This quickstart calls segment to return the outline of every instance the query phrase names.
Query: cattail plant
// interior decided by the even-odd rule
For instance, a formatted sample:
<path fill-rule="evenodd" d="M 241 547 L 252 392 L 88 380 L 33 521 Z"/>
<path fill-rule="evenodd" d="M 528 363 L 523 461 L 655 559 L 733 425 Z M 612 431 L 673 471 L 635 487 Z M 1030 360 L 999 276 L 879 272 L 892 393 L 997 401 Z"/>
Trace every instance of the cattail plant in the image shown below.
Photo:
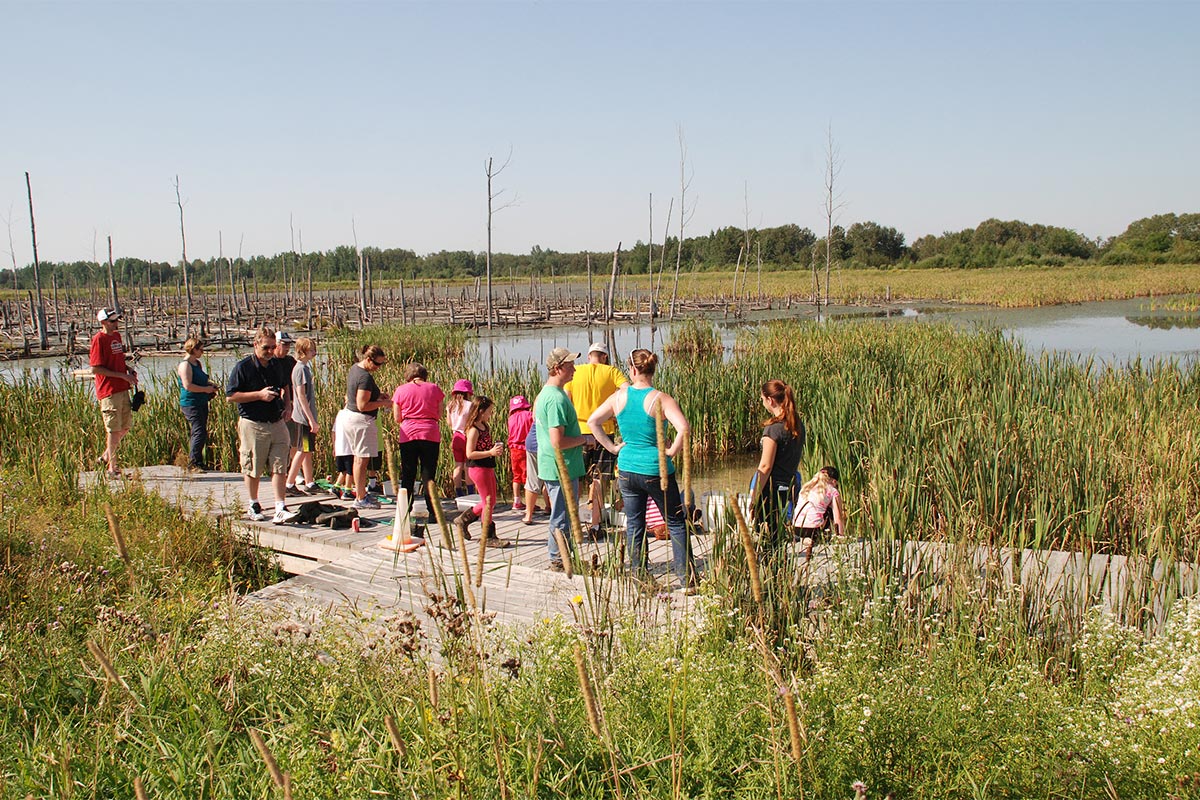
<path fill-rule="evenodd" d="M 291 796 L 290 785 L 290 777 L 281 771 L 273 755 L 257 730 L 250 728 L 249 734 L 254 746 L 264 763 L 276 787 L 283 790 L 285 799 L 290 800 Z"/>
<path fill-rule="evenodd" d="M 566 504 L 571 525 L 573 538 L 576 544 L 581 546 L 583 541 L 581 524 L 579 516 L 577 501 L 563 452 L 560 447 L 555 446 L 554 450 L 560 481 L 560 488 L 563 494 Z"/>

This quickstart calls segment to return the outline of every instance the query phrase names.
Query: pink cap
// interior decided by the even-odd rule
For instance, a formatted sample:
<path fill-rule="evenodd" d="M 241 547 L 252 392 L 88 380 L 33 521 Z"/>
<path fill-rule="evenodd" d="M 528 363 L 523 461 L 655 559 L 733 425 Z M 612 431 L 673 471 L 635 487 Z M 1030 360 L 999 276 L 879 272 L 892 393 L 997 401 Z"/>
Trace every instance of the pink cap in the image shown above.
<path fill-rule="evenodd" d="M 510 413 L 514 411 L 525 409 L 529 409 L 530 405 L 527 399 L 522 395 L 518 395 L 511 398 L 509 405 Z"/>
<path fill-rule="evenodd" d="M 471 381 L 467 379 L 458 379 L 454 385 L 452 391 L 456 392 L 473 393 L 473 385 Z"/>

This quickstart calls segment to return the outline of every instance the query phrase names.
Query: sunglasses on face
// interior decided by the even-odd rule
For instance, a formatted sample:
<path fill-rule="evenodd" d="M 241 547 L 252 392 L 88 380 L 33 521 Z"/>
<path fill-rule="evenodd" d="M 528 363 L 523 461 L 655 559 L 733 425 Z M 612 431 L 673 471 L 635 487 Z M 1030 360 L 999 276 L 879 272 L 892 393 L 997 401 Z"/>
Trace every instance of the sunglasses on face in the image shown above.
<path fill-rule="evenodd" d="M 378 366 L 382 366 L 386 364 L 386 360 L 381 361 L 372 359 L 372 363 Z"/>
<path fill-rule="evenodd" d="M 267 345 L 263 344 L 258 346 L 265 351 L 273 351 L 276 349 L 276 345 Z"/>

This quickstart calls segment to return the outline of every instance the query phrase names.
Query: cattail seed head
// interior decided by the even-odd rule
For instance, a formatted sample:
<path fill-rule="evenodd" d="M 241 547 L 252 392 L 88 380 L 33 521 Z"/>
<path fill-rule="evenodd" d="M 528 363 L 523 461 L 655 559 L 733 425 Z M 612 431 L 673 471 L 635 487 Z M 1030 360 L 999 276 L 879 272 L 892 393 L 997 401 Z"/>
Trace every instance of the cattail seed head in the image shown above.
<path fill-rule="evenodd" d="M 577 669 L 578 678 L 585 705 L 589 726 L 596 737 L 602 741 L 603 737 L 597 701 L 591 684 L 583 651 L 581 645 L 575 645 L 574 650 L 574 658 Z"/>

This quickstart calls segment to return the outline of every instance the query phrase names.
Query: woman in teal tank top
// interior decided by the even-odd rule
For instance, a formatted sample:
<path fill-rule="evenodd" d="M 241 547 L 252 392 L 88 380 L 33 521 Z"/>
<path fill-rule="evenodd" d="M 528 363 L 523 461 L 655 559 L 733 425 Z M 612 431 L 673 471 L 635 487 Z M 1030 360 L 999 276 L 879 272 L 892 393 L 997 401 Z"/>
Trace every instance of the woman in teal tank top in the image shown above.
<path fill-rule="evenodd" d="M 203 342 L 195 338 L 189 338 L 184 345 L 185 358 L 176 369 L 180 387 L 180 408 L 190 425 L 189 468 L 196 471 L 205 471 L 207 467 L 204 457 L 204 447 L 206 443 L 209 402 L 218 389 L 211 382 L 201 363 L 204 347 Z"/>
<path fill-rule="evenodd" d="M 648 553 L 645 518 L 646 502 L 654 501 L 666 521 L 672 544 L 673 569 L 681 587 L 690 592 L 696 584 L 683 505 L 676 480 L 673 459 L 680 451 L 689 432 L 689 425 L 678 404 L 670 395 L 654 389 L 652 382 L 658 358 L 648 350 L 638 349 L 631 354 L 628 364 L 631 383 L 610 396 L 588 419 L 588 426 L 598 443 L 616 455 L 626 520 L 627 547 L 634 575 L 644 576 L 648 570 Z M 665 446 L 667 485 L 663 488 L 655 414 L 656 407 L 661 407 L 665 419 L 675 430 L 675 438 Z M 603 424 L 615 417 L 623 442 L 618 446 L 604 431 Z"/>

